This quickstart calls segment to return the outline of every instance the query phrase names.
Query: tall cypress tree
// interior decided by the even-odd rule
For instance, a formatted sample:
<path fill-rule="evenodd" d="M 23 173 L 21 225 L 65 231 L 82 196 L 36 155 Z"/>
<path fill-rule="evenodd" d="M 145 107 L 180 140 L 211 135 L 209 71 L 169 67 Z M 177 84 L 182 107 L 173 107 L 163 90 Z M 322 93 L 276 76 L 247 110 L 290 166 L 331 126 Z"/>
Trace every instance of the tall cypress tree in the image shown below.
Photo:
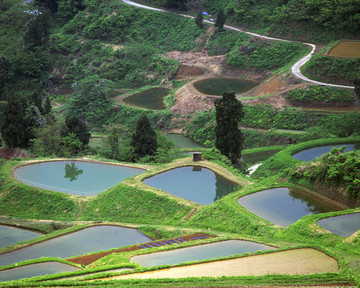
<path fill-rule="evenodd" d="M 242 102 L 235 98 L 235 93 L 229 93 L 225 92 L 221 98 L 215 100 L 216 118 L 216 124 L 215 131 L 216 139 L 215 144 L 216 148 L 232 162 L 232 164 L 236 164 L 241 156 L 241 152 L 243 148 L 243 136 L 239 127 L 239 123 L 244 116 L 243 107 Z"/>
<path fill-rule="evenodd" d="M 154 155 L 157 149 L 157 136 L 155 132 L 151 126 L 148 118 L 144 113 L 139 119 L 134 133 L 131 140 L 130 145 L 134 148 L 134 152 L 138 158 L 140 158 L 149 155 Z"/>
<path fill-rule="evenodd" d="M 6 105 L 3 117 L 3 121 L 1 129 L 2 137 L 6 144 L 9 148 L 22 147 L 27 147 L 27 129 L 25 121 L 25 113 L 23 104 L 15 94 L 11 94 L 8 100 L 8 104 Z"/>
<path fill-rule="evenodd" d="M 216 19 L 214 26 L 218 28 L 219 31 L 223 30 L 224 25 L 226 20 L 226 15 L 225 15 L 223 10 L 221 7 L 218 11 Z"/>

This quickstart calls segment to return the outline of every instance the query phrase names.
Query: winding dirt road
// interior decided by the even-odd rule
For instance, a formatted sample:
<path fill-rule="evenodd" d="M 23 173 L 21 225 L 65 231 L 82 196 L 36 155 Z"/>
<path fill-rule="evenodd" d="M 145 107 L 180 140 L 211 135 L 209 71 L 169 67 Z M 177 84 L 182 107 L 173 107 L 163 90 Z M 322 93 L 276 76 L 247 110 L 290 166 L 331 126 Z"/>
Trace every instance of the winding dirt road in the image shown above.
<path fill-rule="evenodd" d="M 316 48 L 316 44 L 307 43 L 303 42 L 302 44 L 310 46 L 312 49 L 310 53 L 298 61 L 292 66 L 291 71 L 294 76 L 304 81 L 316 84 L 325 86 L 343 88 L 354 89 L 354 87 L 352 86 L 341 85 L 321 82 L 310 79 L 301 73 L 301 68 L 304 64 L 310 60 Z M 178 13 L 173 12 L 158 8 L 151 7 L 134 2 L 130 0 L 120 0 L 129 5 L 130 5 L 145 9 L 161 12 L 171 13 L 179 15 L 184 17 L 191 18 L 195 18 L 189 15 Z M 251 32 L 247 31 L 228 25 L 224 25 L 225 28 L 244 33 L 257 37 L 268 40 L 276 41 L 291 42 L 296 42 L 289 40 L 271 37 Z M 207 23 L 214 24 L 213 22 L 206 20 L 203 21 Z"/>

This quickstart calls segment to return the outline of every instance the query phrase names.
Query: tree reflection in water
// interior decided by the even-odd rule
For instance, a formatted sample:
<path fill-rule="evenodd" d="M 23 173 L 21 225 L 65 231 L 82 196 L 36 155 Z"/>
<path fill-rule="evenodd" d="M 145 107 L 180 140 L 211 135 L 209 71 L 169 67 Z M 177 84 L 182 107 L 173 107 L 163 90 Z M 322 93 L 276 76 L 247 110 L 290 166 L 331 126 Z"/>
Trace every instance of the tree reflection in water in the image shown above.
<path fill-rule="evenodd" d="M 79 169 L 75 164 L 75 161 L 72 161 L 71 164 L 66 164 L 65 167 L 65 174 L 64 178 L 68 178 L 70 182 L 74 181 L 78 179 L 79 175 L 83 174 L 83 170 Z"/>

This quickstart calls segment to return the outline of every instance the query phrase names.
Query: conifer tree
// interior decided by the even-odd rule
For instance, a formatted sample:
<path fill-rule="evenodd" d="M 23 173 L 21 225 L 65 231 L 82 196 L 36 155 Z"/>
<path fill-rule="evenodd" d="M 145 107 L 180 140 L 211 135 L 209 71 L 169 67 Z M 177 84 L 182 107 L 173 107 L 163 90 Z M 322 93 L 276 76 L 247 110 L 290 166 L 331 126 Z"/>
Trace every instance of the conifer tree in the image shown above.
<path fill-rule="evenodd" d="M 44 115 L 49 115 L 47 114 L 51 113 L 52 109 L 51 101 L 49 97 L 47 97 L 44 104 L 44 110 L 43 108 Z"/>
<path fill-rule="evenodd" d="M 223 30 L 224 25 L 226 20 L 226 17 L 222 8 L 221 7 L 218 11 L 216 19 L 214 26 L 218 28 L 219 31 Z"/>
<path fill-rule="evenodd" d="M 3 121 L 1 129 L 2 137 L 6 144 L 9 148 L 22 147 L 27 147 L 27 140 L 26 133 L 27 129 L 25 121 L 25 113 L 23 104 L 15 94 L 11 94 L 8 99 L 8 104 L 6 105 L 3 117 Z"/>
<path fill-rule="evenodd" d="M 42 104 L 42 99 L 41 95 L 38 90 L 35 90 L 33 94 L 32 95 L 32 104 L 36 106 L 42 115 L 43 113 L 44 115 L 44 112 Z"/>
<path fill-rule="evenodd" d="M 231 164 L 236 164 L 240 158 L 244 140 L 240 129 L 239 128 L 239 123 L 244 116 L 243 107 L 242 102 L 235 98 L 235 93 L 229 93 L 225 92 L 221 98 L 215 100 L 216 117 L 216 121 L 215 134 L 216 138 L 215 145 L 217 149 L 233 163 Z"/>
<path fill-rule="evenodd" d="M 197 14 L 196 18 L 195 19 L 195 23 L 200 27 L 198 28 L 203 28 L 203 15 L 201 11 L 200 10 Z"/>
<path fill-rule="evenodd" d="M 157 149 L 157 136 L 155 132 L 151 126 L 148 118 L 144 113 L 139 119 L 134 133 L 131 140 L 130 144 L 134 149 L 135 155 L 139 158 L 149 155 L 154 155 Z"/>
<path fill-rule="evenodd" d="M 91 134 L 88 129 L 87 126 L 84 121 L 81 120 L 78 116 L 74 115 L 70 116 L 71 115 L 67 115 L 65 119 L 65 130 L 63 134 L 63 136 L 67 136 L 72 133 L 74 133 L 78 139 L 82 142 L 83 145 L 87 145 L 89 142 Z"/>

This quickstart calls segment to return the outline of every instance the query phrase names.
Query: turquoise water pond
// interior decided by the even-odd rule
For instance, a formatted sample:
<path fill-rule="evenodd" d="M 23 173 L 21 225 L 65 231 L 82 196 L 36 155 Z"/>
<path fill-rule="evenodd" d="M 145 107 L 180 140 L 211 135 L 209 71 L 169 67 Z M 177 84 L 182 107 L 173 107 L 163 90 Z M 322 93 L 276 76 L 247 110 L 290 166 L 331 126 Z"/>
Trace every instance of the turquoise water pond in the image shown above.
<path fill-rule="evenodd" d="M 337 145 L 332 145 L 317 147 L 305 150 L 302 151 L 291 156 L 294 158 L 298 160 L 305 161 L 311 161 L 320 156 L 331 151 L 332 148 L 339 148 L 345 146 L 345 148 L 344 152 L 349 152 L 360 148 L 359 144 L 341 144 Z"/>
<path fill-rule="evenodd" d="M 220 242 L 207 244 L 184 248 L 142 255 L 132 257 L 130 262 L 134 262 L 144 267 L 149 267 L 163 265 L 172 265 L 192 261 L 196 261 L 224 257 L 241 254 L 248 252 L 264 251 L 274 249 L 276 248 L 254 242 L 239 240 L 229 240 Z"/>
<path fill-rule="evenodd" d="M 204 148 L 204 146 L 200 144 L 195 142 L 191 139 L 181 134 L 169 133 L 164 136 L 169 140 L 173 141 L 176 147 L 179 148 Z"/>
<path fill-rule="evenodd" d="M 236 94 L 245 92 L 257 86 L 258 82 L 253 81 L 249 80 L 245 80 L 236 78 L 217 77 L 213 78 L 208 78 L 194 82 L 194 87 L 203 94 L 221 96 L 225 92 L 235 92 Z"/>
<path fill-rule="evenodd" d="M 318 221 L 317 223 L 325 229 L 333 233 L 338 235 L 347 237 L 353 234 L 357 231 L 360 230 L 360 213 L 352 213 L 354 214 L 340 215 L 338 216 L 325 218 Z"/>
<path fill-rule="evenodd" d="M 45 263 L 40 263 L 29 265 L 24 266 L 7 270 L 0 271 L 0 281 L 6 281 L 17 280 L 25 278 L 55 274 L 65 272 L 71 272 L 76 271 L 81 269 L 73 266 L 58 262 L 43 262 Z"/>
<path fill-rule="evenodd" d="M 111 165 L 92 162 L 78 161 L 53 161 L 23 166 L 16 169 L 14 173 L 17 180 L 29 185 L 54 191 L 64 192 L 75 195 L 89 196 L 93 196 L 110 188 L 128 177 L 142 173 L 145 170 L 115 165 Z"/>
<path fill-rule="evenodd" d="M 34 245 L 16 250 L 0 255 L 0 266 L 3 266 L 31 259 L 36 259 L 42 257 L 50 257 L 67 258 L 88 253 L 131 245 L 151 241 L 151 239 L 147 237 L 139 231 L 134 229 L 116 226 L 109 226 L 103 225 L 86 228 L 82 230 L 59 237 Z"/>
<path fill-rule="evenodd" d="M 14 243 L 25 241 L 41 236 L 42 234 L 28 230 L 2 225 L 0 225 L 0 248 L 9 245 L 16 244 Z"/>
<path fill-rule="evenodd" d="M 155 110 L 161 110 L 166 109 L 166 105 L 163 102 L 163 98 L 169 94 L 170 90 L 170 89 L 162 87 L 154 87 L 135 94 L 129 96 L 123 99 L 124 102 L 130 105 L 131 105 L 143 108 Z"/>
<path fill-rule="evenodd" d="M 238 199 L 238 203 L 255 214 L 279 226 L 287 226 L 295 222 L 304 216 L 311 214 L 314 214 L 342 210 L 338 207 L 330 204 L 317 197 L 314 195 L 302 190 L 293 188 L 275 188 L 261 191 L 247 195 Z"/>
<path fill-rule="evenodd" d="M 235 183 L 230 181 L 209 169 L 198 166 L 187 166 L 173 169 L 146 179 L 143 182 L 148 185 L 165 191 L 166 192 L 181 198 L 205 205 L 210 204 L 232 192 L 236 191 L 238 185 Z"/>

